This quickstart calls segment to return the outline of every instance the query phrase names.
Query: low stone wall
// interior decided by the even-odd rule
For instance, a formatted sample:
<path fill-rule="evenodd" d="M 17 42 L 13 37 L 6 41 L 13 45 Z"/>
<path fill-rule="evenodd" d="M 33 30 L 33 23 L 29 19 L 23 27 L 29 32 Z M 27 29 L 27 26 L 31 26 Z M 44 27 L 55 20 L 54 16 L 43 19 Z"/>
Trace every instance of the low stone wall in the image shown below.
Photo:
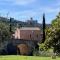
<path fill-rule="evenodd" d="M 16 54 L 21 55 L 31 55 L 29 56 L 33 55 L 33 50 L 36 49 L 37 44 L 36 46 L 37 42 L 35 41 L 27 40 L 23 40 L 13 39 L 10 41 L 9 42 L 7 45 L 7 46 L 4 51 L 6 51 L 5 54 L 10 55 L 18 55 Z"/>
<path fill-rule="evenodd" d="M 16 48 L 20 51 L 19 52 L 18 54 L 25 55 L 33 55 L 33 50 L 36 49 L 37 45 L 37 41 L 28 40 L 24 40 L 20 39 L 21 40 L 17 39 L 15 40 L 13 40 L 13 44 L 18 47 Z"/>

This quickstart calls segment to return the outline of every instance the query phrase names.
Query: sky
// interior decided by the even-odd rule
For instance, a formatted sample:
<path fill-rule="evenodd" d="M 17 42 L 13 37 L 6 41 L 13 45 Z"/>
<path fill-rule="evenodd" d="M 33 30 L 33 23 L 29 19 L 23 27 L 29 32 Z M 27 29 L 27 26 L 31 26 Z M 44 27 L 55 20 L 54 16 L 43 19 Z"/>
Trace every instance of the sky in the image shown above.
<path fill-rule="evenodd" d="M 33 19 L 39 21 L 37 22 L 42 23 L 43 13 L 45 13 L 46 23 L 51 23 L 52 20 L 55 19 L 58 14 L 60 10 L 60 0 L 0 0 L 0 16 L 2 16 L 10 18 L 11 17 L 21 21 L 26 21 L 30 19 L 30 17 L 33 17 Z"/>

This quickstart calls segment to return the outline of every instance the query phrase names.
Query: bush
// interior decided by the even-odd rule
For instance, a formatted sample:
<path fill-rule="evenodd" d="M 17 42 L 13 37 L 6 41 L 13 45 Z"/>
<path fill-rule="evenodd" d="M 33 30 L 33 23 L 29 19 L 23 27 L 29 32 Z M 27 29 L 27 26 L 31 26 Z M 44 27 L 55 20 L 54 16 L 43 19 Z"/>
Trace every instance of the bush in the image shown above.
<path fill-rule="evenodd" d="M 39 56 L 41 56 L 48 57 L 53 55 L 54 54 L 52 50 L 50 52 L 50 48 L 49 50 L 45 51 L 47 50 L 39 51 Z"/>
<path fill-rule="evenodd" d="M 53 54 L 52 57 L 52 59 L 56 59 L 56 54 Z"/>
<path fill-rule="evenodd" d="M 39 51 L 34 51 L 33 54 L 33 56 L 39 56 Z"/>

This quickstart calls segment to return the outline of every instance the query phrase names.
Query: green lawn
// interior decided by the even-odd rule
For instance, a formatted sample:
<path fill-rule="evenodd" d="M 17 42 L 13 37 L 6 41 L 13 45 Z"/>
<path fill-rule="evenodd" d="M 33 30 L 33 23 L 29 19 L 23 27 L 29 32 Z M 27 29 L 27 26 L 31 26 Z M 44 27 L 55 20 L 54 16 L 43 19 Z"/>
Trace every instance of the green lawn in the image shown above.
<path fill-rule="evenodd" d="M 52 59 L 51 57 L 43 57 L 31 56 L 20 56 L 16 55 L 18 56 L 0 56 L 0 60 L 60 60 L 60 58 L 57 57 L 56 59 Z"/>

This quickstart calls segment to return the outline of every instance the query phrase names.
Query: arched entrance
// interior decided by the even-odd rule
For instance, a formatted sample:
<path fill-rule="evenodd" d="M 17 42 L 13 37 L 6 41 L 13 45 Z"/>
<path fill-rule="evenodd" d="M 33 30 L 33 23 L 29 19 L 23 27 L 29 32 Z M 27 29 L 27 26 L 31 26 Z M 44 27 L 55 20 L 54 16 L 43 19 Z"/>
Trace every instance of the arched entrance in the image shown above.
<path fill-rule="evenodd" d="M 17 54 L 25 55 L 29 55 L 29 50 L 30 52 L 29 47 L 27 44 L 20 44 L 18 45 L 17 46 Z"/>

